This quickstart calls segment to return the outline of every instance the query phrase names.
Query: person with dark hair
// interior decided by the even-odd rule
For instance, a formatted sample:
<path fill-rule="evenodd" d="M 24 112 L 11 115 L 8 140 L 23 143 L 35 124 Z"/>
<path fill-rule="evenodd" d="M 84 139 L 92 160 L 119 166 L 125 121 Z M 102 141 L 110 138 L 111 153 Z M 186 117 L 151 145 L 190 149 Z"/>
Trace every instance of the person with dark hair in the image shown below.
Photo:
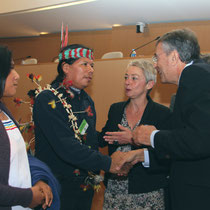
<path fill-rule="evenodd" d="M 157 41 L 156 50 L 154 57 L 155 66 L 163 83 L 170 83 L 178 85 L 172 116 L 168 123 L 168 129 L 162 130 L 157 130 L 154 126 L 146 125 L 139 126 L 133 133 L 134 142 L 139 145 L 151 145 L 159 158 L 167 158 L 171 160 L 170 181 L 170 188 L 171 210 L 184 210 L 188 209 L 192 210 L 205 209 L 209 209 L 210 179 L 210 139 L 209 141 L 210 131 L 209 127 L 210 123 L 210 65 L 199 59 L 200 53 L 200 47 L 197 39 L 194 33 L 187 29 L 170 31 L 165 34 Z"/>
<path fill-rule="evenodd" d="M 101 145 L 105 146 L 108 144 L 109 155 L 116 151 L 130 152 L 140 149 L 144 151 L 144 157 L 148 156 L 149 151 L 151 156 L 153 148 L 146 146 L 142 146 L 140 147 L 134 144 L 131 138 L 132 136 L 132 131 L 141 124 L 154 125 L 160 129 L 166 120 L 170 115 L 170 110 L 166 107 L 155 102 L 150 98 L 149 94 L 156 82 L 156 78 L 157 72 L 150 61 L 143 59 L 137 59 L 139 60 L 134 60 L 129 63 L 125 74 L 125 93 L 129 100 L 122 102 L 112 104 L 109 111 L 107 123 L 100 134 Z M 133 166 L 127 176 L 120 177 L 114 174 L 106 173 L 105 178 L 107 184 L 105 193 L 103 210 L 120 209 L 165 209 L 167 206 L 164 201 L 165 194 L 168 194 L 163 190 L 167 187 L 168 165 L 165 161 L 157 161 L 155 155 L 153 155 L 156 162 L 156 170 L 151 170 L 148 167 L 146 158 L 144 158 L 143 164 L 139 163 Z"/>
<path fill-rule="evenodd" d="M 16 210 L 29 209 L 41 205 L 44 209 L 51 205 L 52 199 L 52 195 L 51 190 L 48 185 L 39 179 L 32 188 L 31 172 L 30 171 L 26 148 L 23 138 L 18 128 L 18 124 L 1 100 L 4 97 L 12 97 L 15 95 L 18 84 L 19 76 L 15 70 L 11 52 L 7 47 L 0 46 L 0 209 L 11 210 L 9 209 Z"/>
<path fill-rule="evenodd" d="M 97 174 L 101 170 L 119 173 L 118 164 L 123 163 L 123 153 L 119 152 L 114 154 L 111 159 L 110 157 L 102 154 L 98 151 L 98 142 L 96 128 L 96 114 L 94 104 L 91 98 L 84 90 L 90 83 L 92 79 L 94 70 L 93 65 L 93 51 L 89 48 L 79 44 L 73 44 L 62 49 L 59 55 L 58 74 L 55 80 L 43 91 L 37 90 L 33 111 L 33 117 L 35 125 L 35 137 L 36 141 L 35 148 L 35 156 L 49 165 L 61 185 L 61 210 L 90 209 L 94 192 L 93 188 L 98 188 L 101 177 Z"/>

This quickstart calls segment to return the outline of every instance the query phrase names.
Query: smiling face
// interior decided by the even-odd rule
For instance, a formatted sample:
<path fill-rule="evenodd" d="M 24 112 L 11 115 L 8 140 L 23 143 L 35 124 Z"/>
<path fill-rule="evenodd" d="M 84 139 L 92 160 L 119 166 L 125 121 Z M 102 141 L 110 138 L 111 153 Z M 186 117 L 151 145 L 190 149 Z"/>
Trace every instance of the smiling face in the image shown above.
<path fill-rule="evenodd" d="M 72 82 L 72 86 L 79 89 L 83 89 L 87 87 L 90 83 L 93 77 L 93 71 L 94 73 L 93 64 L 94 66 L 93 61 L 88 58 L 83 57 L 81 58 L 80 58 L 71 65 L 70 65 L 66 63 L 63 64 L 63 70 L 66 76 L 66 78 L 69 82 L 70 79 Z"/>
<path fill-rule="evenodd" d="M 143 70 L 138 67 L 134 66 L 129 66 L 125 74 L 125 92 L 128 97 L 132 99 L 134 99 L 142 96 L 146 97 L 148 90 L 152 88 L 151 85 L 152 84 L 151 81 L 147 83 L 144 75 Z"/>
<path fill-rule="evenodd" d="M 163 43 L 160 42 L 157 46 L 156 48 L 156 52 L 154 57 L 156 58 L 154 65 L 154 66 L 159 74 L 160 76 L 161 82 L 164 83 L 178 84 L 179 77 L 181 72 L 186 64 L 182 63 L 179 57 L 178 51 L 174 50 L 167 54 L 165 53 Z"/>
<path fill-rule="evenodd" d="M 171 57 L 165 53 L 163 48 L 163 44 L 161 43 L 159 43 L 156 48 L 156 54 L 155 52 L 156 61 L 154 65 L 154 66 L 158 72 L 160 76 L 161 82 L 164 83 L 168 83 L 170 80 L 170 61 L 169 57 Z"/>
<path fill-rule="evenodd" d="M 16 90 L 18 85 L 19 75 L 15 70 L 14 68 L 14 64 L 12 62 L 11 70 L 7 78 L 5 83 L 5 87 L 3 95 L 5 97 L 11 97 L 15 95 L 16 94 Z"/>

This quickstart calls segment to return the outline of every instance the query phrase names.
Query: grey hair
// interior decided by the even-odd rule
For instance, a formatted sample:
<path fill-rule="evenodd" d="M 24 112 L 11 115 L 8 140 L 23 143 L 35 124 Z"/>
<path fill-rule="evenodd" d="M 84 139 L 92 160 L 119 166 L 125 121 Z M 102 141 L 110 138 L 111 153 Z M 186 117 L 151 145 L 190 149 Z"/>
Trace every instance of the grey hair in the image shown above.
<path fill-rule="evenodd" d="M 210 64 L 210 53 L 206 53 L 208 54 L 201 54 L 200 57 L 203 61 L 209 64 Z"/>
<path fill-rule="evenodd" d="M 154 81 L 156 83 L 157 76 L 157 72 L 155 68 L 154 68 L 152 63 L 150 61 L 143 59 L 138 59 L 140 60 L 135 60 L 131 61 L 128 65 L 128 67 L 133 66 L 137 67 L 143 70 L 143 73 L 145 77 L 146 81 L 147 84 L 150 81 Z"/>
<path fill-rule="evenodd" d="M 165 34 L 157 41 L 156 46 L 160 43 L 162 43 L 163 48 L 164 52 L 168 55 L 169 54 L 173 51 L 175 50 L 178 52 L 180 60 L 184 63 L 188 63 L 192 61 L 192 60 L 199 59 L 200 51 L 200 47 L 196 36 L 194 32 L 188 29 L 180 29 L 178 30 L 174 30 Z"/>

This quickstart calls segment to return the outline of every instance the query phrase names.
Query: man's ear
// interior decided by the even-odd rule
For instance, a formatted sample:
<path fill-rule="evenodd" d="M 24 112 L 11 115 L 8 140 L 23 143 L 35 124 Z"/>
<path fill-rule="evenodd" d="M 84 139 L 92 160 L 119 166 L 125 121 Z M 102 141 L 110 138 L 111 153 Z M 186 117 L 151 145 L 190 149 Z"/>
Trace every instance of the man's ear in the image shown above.
<path fill-rule="evenodd" d="M 69 64 L 68 64 L 64 62 L 63 61 L 62 68 L 64 73 L 67 74 L 69 70 Z"/>
<path fill-rule="evenodd" d="M 171 52 L 170 57 L 172 64 L 173 65 L 174 64 L 178 64 L 176 63 L 180 61 L 179 54 L 176 50 L 175 50 Z"/>

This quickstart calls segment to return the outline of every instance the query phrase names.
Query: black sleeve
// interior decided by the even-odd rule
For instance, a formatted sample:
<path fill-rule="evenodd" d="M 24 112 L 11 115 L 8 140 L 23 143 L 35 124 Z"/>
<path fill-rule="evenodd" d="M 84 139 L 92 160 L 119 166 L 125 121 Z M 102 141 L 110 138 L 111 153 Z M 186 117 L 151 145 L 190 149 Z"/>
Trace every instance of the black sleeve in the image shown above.
<path fill-rule="evenodd" d="M 111 105 L 108 114 L 108 119 L 104 127 L 103 127 L 101 132 L 99 133 L 98 134 L 99 145 L 100 147 L 104 147 L 108 145 L 108 143 L 104 140 L 103 135 L 104 137 L 105 133 L 109 131 L 110 132 L 117 131 L 118 129 L 118 124 L 120 123 L 122 115 L 120 109 L 121 111 L 121 103 L 116 103 Z M 119 112 L 120 110 L 120 114 Z"/>
<path fill-rule="evenodd" d="M 20 205 L 24 207 L 28 207 L 30 204 L 32 200 L 32 192 L 30 188 L 27 188 L 23 189 L 15 187 L 7 186 L 3 184 L 0 183 L 0 209 L 2 205 L 3 206 L 13 206 Z"/>

